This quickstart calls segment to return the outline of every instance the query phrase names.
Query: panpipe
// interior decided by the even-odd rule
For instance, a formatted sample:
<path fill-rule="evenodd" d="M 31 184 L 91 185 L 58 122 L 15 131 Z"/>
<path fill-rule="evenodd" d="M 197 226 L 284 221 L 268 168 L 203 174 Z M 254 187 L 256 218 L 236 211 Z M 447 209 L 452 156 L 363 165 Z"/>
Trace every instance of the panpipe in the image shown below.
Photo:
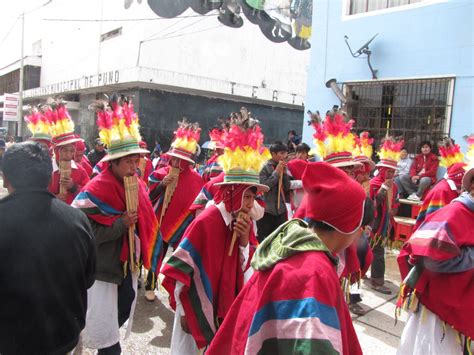
<path fill-rule="evenodd" d="M 179 172 L 180 172 L 179 168 L 173 167 L 171 167 L 169 172 L 168 175 L 172 176 L 176 176 L 176 180 L 175 178 L 172 183 L 166 186 L 166 188 L 161 211 L 159 224 L 161 227 L 162 220 L 165 214 L 169 204 L 177 186 L 179 177 Z"/>
<path fill-rule="evenodd" d="M 70 178 L 71 176 L 71 161 L 64 161 L 60 160 L 59 163 L 59 175 L 60 179 L 59 194 L 64 195 L 68 193 L 67 188 L 65 185 L 61 184 L 61 179 L 64 178 Z"/>

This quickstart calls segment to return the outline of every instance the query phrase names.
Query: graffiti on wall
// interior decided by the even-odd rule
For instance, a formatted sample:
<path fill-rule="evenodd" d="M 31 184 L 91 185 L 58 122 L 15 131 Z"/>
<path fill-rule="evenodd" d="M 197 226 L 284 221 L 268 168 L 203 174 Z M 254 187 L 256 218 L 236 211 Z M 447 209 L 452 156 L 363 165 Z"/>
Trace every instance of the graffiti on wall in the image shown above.
<path fill-rule="evenodd" d="M 157 16 L 165 18 L 171 18 L 178 17 L 189 8 L 201 15 L 207 15 L 212 12 L 216 13 L 217 20 L 224 25 L 233 28 L 240 28 L 247 21 L 259 27 L 266 38 L 273 42 L 278 43 L 286 42 L 298 50 L 308 50 L 311 46 L 309 40 L 312 29 L 312 6 L 313 0 L 148 0 L 148 5 Z M 124 0 L 126 10 L 131 6 L 134 0 Z M 139 4 L 143 0 L 137 0 Z"/>

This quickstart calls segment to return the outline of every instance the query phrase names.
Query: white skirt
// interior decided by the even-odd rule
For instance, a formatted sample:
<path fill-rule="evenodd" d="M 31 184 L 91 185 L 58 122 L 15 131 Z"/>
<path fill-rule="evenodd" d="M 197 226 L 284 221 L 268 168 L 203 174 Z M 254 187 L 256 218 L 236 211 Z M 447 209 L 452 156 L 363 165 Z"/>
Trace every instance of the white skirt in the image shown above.
<path fill-rule="evenodd" d="M 397 352 L 398 355 L 424 355 L 428 354 L 433 355 L 450 355 L 463 354 L 463 345 L 464 339 L 460 340 L 458 336 L 458 332 L 452 329 L 448 324 L 443 332 L 443 323 L 436 314 L 433 313 L 425 307 L 421 305 L 417 313 L 410 312 L 408 319 L 403 331 L 400 345 Z"/>
<path fill-rule="evenodd" d="M 95 349 L 107 348 L 119 342 L 120 338 L 118 319 L 118 285 L 111 283 L 96 280 L 92 287 L 88 291 L 88 308 L 86 318 L 86 325 L 82 333 L 82 342 L 85 347 Z"/>

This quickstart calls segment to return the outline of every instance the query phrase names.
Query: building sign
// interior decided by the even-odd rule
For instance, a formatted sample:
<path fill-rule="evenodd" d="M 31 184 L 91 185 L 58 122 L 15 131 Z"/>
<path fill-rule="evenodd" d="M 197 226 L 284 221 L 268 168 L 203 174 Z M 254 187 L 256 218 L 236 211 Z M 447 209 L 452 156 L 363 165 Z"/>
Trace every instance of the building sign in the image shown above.
<path fill-rule="evenodd" d="M 19 99 L 19 95 L 17 94 L 9 94 L 5 93 L 4 96 L 3 118 L 3 121 L 19 121 L 18 112 Z"/>
<path fill-rule="evenodd" d="M 116 70 L 97 74 L 95 75 L 84 76 L 80 78 L 69 80 L 32 89 L 24 92 L 24 98 L 62 94 L 68 92 L 72 92 L 90 88 L 94 88 L 104 86 L 118 84 L 120 81 L 120 71 Z"/>

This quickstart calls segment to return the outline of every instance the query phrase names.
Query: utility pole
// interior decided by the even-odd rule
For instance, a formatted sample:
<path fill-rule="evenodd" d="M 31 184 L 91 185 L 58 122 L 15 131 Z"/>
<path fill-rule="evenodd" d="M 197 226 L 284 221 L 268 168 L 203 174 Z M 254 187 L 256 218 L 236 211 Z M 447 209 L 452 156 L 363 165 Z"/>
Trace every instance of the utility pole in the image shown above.
<path fill-rule="evenodd" d="M 22 20 L 21 39 L 21 57 L 20 62 L 19 85 L 19 90 L 18 111 L 17 136 L 23 137 L 23 133 L 22 129 L 23 125 L 23 95 L 24 61 L 24 31 L 25 13 L 23 12 L 21 16 Z"/>

